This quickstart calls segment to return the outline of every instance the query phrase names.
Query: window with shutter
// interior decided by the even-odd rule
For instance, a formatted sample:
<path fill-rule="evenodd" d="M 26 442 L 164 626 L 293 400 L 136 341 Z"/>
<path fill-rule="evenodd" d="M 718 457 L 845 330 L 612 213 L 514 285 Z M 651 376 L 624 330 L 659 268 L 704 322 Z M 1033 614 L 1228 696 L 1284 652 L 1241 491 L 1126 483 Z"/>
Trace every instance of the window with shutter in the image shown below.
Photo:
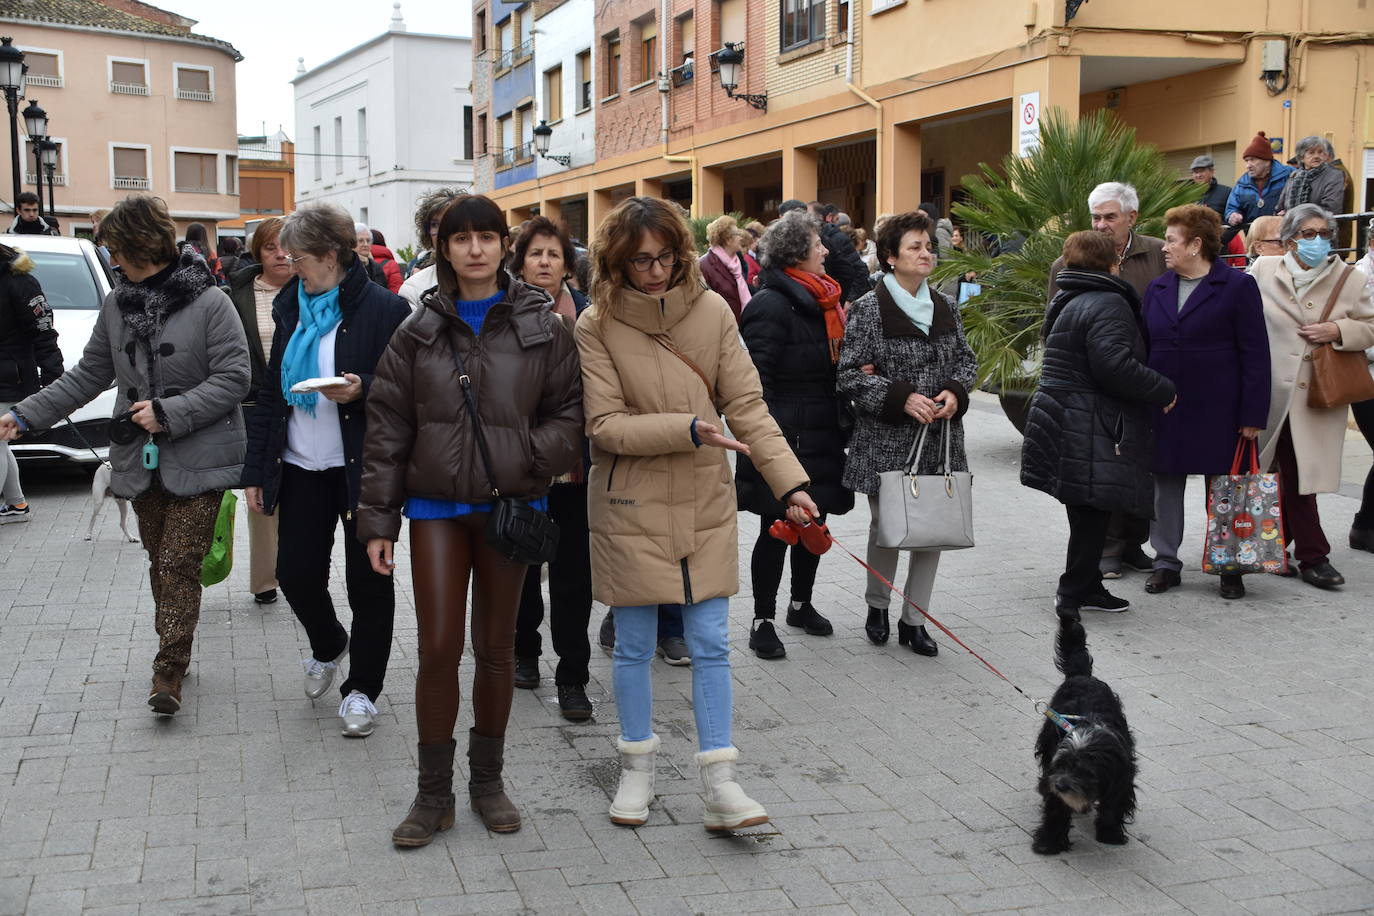
<path fill-rule="evenodd" d="M 113 169 L 112 183 L 115 189 L 134 190 L 145 190 L 150 188 L 148 165 L 148 153 L 145 149 L 115 146 L 112 151 Z"/>
<path fill-rule="evenodd" d="M 174 188 L 178 191 L 206 193 L 217 193 L 216 154 L 174 152 Z"/>
<path fill-rule="evenodd" d="M 544 109 L 545 119 L 551 123 L 562 119 L 562 70 L 561 65 L 548 70 L 545 75 L 545 86 Z"/>
<path fill-rule="evenodd" d="M 25 49 L 24 54 L 24 61 L 28 68 L 25 75 L 28 86 L 39 86 L 60 88 L 64 86 L 59 63 L 59 56 L 55 53 L 49 53 Z"/>
<path fill-rule="evenodd" d="M 136 95 L 148 95 L 149 91 L 146 73 L 146 63 L 139 61 L 121 61 L 115 60 L 110 62 L 110 91 L 117 94 Z"/>
<path fill-rule="evenodd" d="M 176 67 L 176 92 L 177 98 L 186 100 L 210 102 L 214 101 L 214 96 L 211 85 L 211 75 L 208 69 L 185 67 Z"/>

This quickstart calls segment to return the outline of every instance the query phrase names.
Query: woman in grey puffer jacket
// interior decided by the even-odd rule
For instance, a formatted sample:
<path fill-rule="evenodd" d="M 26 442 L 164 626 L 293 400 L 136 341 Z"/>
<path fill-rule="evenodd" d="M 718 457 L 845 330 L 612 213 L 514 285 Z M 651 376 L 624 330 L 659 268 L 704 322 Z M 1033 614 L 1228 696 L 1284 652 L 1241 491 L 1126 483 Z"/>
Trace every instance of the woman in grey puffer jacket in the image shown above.
<path fill-rule="evenodd" d="M 111 487 L 115 495 L 132 500 L 149 561 L 160 646 L 154 661 L 149 704 L 158 714 L 172 715 L 180 708 L 180 685 L 187 668 L 201 601 L 201 567 L 212 541 L 223 490 L 238 486 L 246 441 L 239 405 L 249 390 L 250 366 L 245 333 L 231 301 L 219 288 L 204 259 L 189 246 L 176 247 L 176 228 L 161 200 L 140 194 L 119 202 L 101 223 L 101 237 L 123 275 L 106 299 L 80 362 L 45 389 L 25 399 L 0 419 L 0 438 L 12 439 L 29 429 L 45 429 L 116 384 L 116 414 L 134 434 L 131 442 L 110 445 Z"/>

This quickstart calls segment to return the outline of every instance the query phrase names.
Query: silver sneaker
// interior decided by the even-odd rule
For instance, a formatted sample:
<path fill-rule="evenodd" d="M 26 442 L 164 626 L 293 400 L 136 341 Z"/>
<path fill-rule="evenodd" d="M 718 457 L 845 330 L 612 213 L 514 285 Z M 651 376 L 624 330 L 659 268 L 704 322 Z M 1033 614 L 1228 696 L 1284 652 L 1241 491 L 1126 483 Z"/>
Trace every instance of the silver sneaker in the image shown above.
<path fill-rule="evenodd" d="M 342 720 L 341 734 L 346 737 L 354 737 L 361 738 L 369 736 L 373 731 L 375 726 L 374 718 L 378 712 L 375 706 L 365 694 L 355 690 L 342 700 L 339 710 L 339 715 Z"/>
<path fill-rule="evenodd" d="M 686 666 L 692 664 L 688 648 L 684 638 L 680 637 L 667 637 L 659 641 L 656 654 L 663 658 L 667 664 L 677 666 Z"/>
<path fill-rule="evenodd" d="M 338 667 L 338 663 L 348 651 L 348 643 L 333 661 L 323 662 L 312 657 L 302 660 L 302 665 L 305 671 L 304 688 L 306 696 L 312 700 L 321 697 L 330 687 Z"/>

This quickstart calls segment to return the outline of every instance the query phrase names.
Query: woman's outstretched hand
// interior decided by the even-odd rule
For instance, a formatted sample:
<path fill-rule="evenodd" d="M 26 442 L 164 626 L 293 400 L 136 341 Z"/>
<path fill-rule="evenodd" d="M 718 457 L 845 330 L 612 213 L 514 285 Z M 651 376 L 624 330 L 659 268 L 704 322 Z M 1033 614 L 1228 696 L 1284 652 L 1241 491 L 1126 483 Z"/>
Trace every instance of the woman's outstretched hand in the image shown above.
<path fill-rule="evenodd" d="M 750 449 L 747 444 L 723 435 L 719 428 L 713 424 L 697 419 L 694 428 L 698 439 L 702 445 L 737 451 L 747 457 L 750 455 Z"/>

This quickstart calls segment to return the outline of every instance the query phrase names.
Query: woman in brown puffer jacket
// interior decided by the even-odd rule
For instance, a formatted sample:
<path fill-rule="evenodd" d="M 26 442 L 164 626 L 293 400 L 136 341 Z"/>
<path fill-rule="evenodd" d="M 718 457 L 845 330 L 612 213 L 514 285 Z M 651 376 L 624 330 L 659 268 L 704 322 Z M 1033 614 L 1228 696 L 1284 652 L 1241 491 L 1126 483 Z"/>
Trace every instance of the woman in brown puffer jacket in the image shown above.
<path fill-rule="evenodd" d="M 582 457 L 582 405 L 577 351 L 567 326 L 551 309 L 548 294 L 501 271 L 510 241 L 502 210 L 484 196 L 466 195 L 456 198 L 441 215 L 436 253 L 438 288 L 425 295 L 418 310 L 397 331 L 376 369 L 369 397 L 358 532 L 377 571 L 389 573 L 403 515 L 409 518 L 420 659 L 415 692 L 419 733 L 419 791 L 406 819 L 392 833 L 396 846 L 424 846 L 454 822 L 452 784 L 458 687 L 469 579 L 473 580 L 474 719 L 468 750 L 471 804 L 490 831 L 518 831 L 521 816 L 505 793 L 502 780 L 504 737 L 514 689 L 514 632 L 526 566 L 499 554 L 484 538 L 493 489 L 543 509 L 551 480 L 577 466 Z M 475 439 L 459 378 L 469 377 L 496 479 L 490 480 Z"/>
<path fill-rule="evenodd" d="M 616 207 L 600 226 L 593 247 L 593 304 L 576 323 L 592 461 L 588 487 L 594 597 L 611 606 L 615 614 L 614 686 L 621 727 L 622 775 L 610 813 L 612 822 L 639 826 L 647 820 L 657 739 L 652 730 L 650 664 L 655 651 L 658 604 L 680 603 L 693 672 L 693 701 L 706 806 L 703 825 L 714 831 L 766 823 L 768 814 L 734 782 L 736 751 L 731 738 L 732 704 L 728 646 L 728 597 L 738 591 L 737 501 L 725 450 L 747 454 L 776 498 L 788 504 L 788 515 L 799 523 L 820 512 L 804 489 L 809 482 L 764 403 L 758 373 L 741 343 L 734 317 L 721 296 L 703 287 L 687 222 L 670 204 L 655 198 L 633 197 Z M 721 414 L 739 441 L 723 436 Z"/>

